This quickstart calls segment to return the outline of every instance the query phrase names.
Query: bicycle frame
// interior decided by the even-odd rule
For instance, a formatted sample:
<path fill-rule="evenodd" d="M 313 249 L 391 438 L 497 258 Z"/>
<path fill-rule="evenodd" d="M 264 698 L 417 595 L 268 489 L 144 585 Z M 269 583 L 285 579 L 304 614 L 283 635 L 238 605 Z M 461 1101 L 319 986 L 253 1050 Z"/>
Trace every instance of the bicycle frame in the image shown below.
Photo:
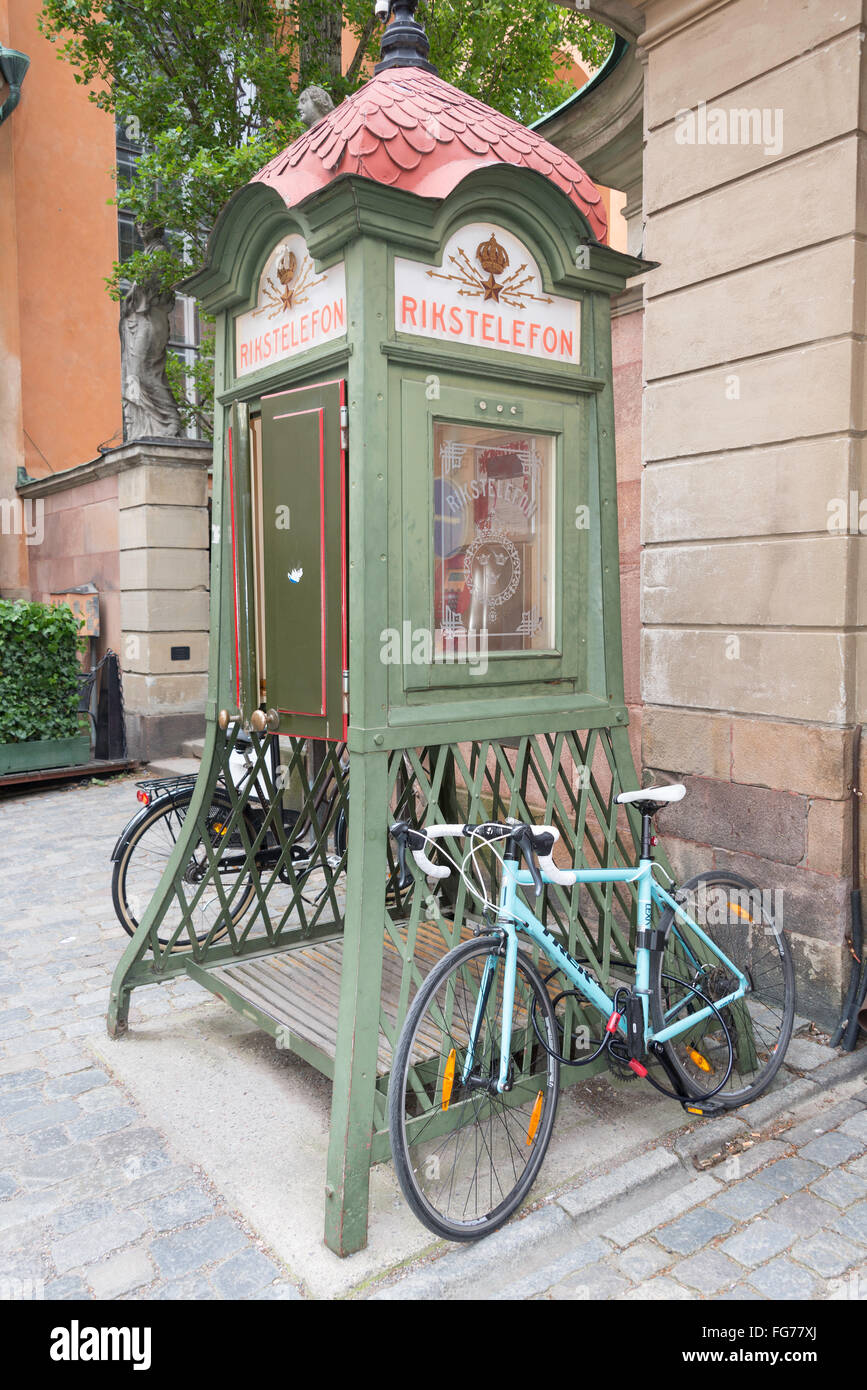
<path fill-rule="evenodd" d="M 595 979 L 566 951 L 518 896 L 517 888 L 531 886 L 534 880 L 528 871 L 518 869 L 514 861 L 504 860 L 496 927 L 505 933 L 505 958 L 503 984 L 503 1012 L 500 1065 L 497 1089 L 500 1094 L 507 1089 L 513 1018 L 519 932 L 523 932 L 542 952 L 607 1019 L 614 1011 L 613 1001 Z M 704 943 L 739 982 L 736 991 L 687 1015 L 684 1019 L 653 1031 L 649 1019 L 650 948 L 639 945 L 636 950 L 635 993 L 642 999 L 645 1047 L 671 1040 L 719 1010 L 743 998 L 750 988 L 748 980 L 690 915 L 653 879 L 653 860 L 642 858 L 637 868 L 572 870 L 575 884 L 604 883 L 636 883 L 638 892 L 638 920 L 641 930 L 650 930 L 653 901 L 672 908 L 678 919 Z M 492 954 L 486 963 L 477 1001 L 462 1078 L 465 1084 L 472 1071 L 477 1038 L 499 956 Z M 621 1018 L 617 1030 L 626 1035 L 626 1022 Z M 542 872 L 543 882 L 554 882 Z M 689 950 L 680 933 L 676 932 L 684 947 Z"/>

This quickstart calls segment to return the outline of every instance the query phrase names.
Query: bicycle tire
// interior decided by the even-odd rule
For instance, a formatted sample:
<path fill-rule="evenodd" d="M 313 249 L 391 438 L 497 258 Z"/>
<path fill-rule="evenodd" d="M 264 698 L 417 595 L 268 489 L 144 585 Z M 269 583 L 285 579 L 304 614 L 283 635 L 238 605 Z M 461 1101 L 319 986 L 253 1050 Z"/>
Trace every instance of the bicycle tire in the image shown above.
<path fill-rule="evenodd" d="M 334 829 L 334 845 L 335 853 L 342 859 L 347 850 L 348 838 L 348 805 L 340 807 Z"/>
<path fill-rule="evenodd" d="M 476 1070 L 494 1077 L 499 1070 L 499 1039 L 497 1020 L 502 1000 L 502 949 L 489 938 L 466 941 L 448 953 L 430 972 L 411 1005 L 396 1048 L 389 1088 L 389 1128 L 394 1166 L 403 1194 L 417 1218 L 437 1236 L 456 1242 L 476 1240 L 500 1228 L 524 1201 L 541 1167 L 551 1138 L 559 1097 L 559 1063 L 555 1056 L 545 1056 L 535 1039 L 529 1020 L 529 1007 L 517 997 L 513 1041 L 513 1063 L 520 1074 L 507 1095 L 492 1095 L 480 1088 L 464 1092 L 460 1036 L 468 1037 L 474 1006 L 473 985 L 480 982 L 484 965 L 493 953 L 499 957 L 479 1039 L 483 1055 Z M 519 950 L 516 980 L 516 997 L 522 982 L 539 1007 L 551 1051 L 559 1047 L 554 1009 L 541 977 L 529 957 Z M 460 1219 L 454 1213 L 459 1209 L 462 1191 L 455 1188 L 470 1171 L 473 1155 L 489 1194 L 489 1206 L 479 1214 L 480 1184 L 470 1180 Z M 457 1125 L 426 1140 L 423 1135 L 440 1111 L 465 1106 Z M 497 1175 L 495 1192 L 494 1155 L 502 1152 L 511 1163 L 515 1181 L 505 1193 Z M 445 1096 L 443 1085 L 450 1057 L 455 1081 L 451 1099 Z M 452 1169 L 442 1178 L 443 1150 L 454 1149 Z M 518 1173 L 522 1135 L 530 1151 Z M 476 1191 L 473 1215 L 466 1217 L 472 1189 Z M 475 1133 L 472 1150 L 468 1147 L 471 1128 L 482 1133 Z M 431 1105 L 419 1107 L 421 1090 Z M 529 1105 L 530 1117 L 525 1129 L 522 1118 Z M 529 1064 L 528 1080 L 522 1080 L 524 1065 Z M 450 1209 L 442 1211 L 444 1193 Z M 425 1041 L 416 1045 L 422 1029 Z M 406 1125 L 414 1121 L 411 1137 Z"/>
<path fill-rule="evenodd" d="M 714 1089 L 714 1072 L 728 1062 L 728 1045 L 723 1046 L 718 1021 L 712 1017 L 696 1025 L 696 1033 L 663 1044 L 688 1097 L 713 1095 L 714 1101 L 730 1110 L 755 1099 L 767 1089 L 782 1065 L 791 1036 L 796 1002 L 794 971 L 790 950 L 782 930 L 775 927 L 758 887 L 735 873 L 711 870 L 688 881 L 679 890 L 686 910 L 750 981 L 751 989 L 744 999 L 721 1011 L 735 1051 L 732 1073 L 719 1090 Z M 714 1002 L 732 991 L 736 982 L 730 974 L 682 922 L 677 927 L 691 941 L 687 944 L 673 932 L 675 913 L 668 907 L 660 918 L 659 929 L 666 933 L 666 951 L 652 956 L 650 983 L 651 1025 L 656 1032 L 683 1010 L 701 1008 L 700 1003 L 689 1004 L 690 982 Z M 704 894 L 704 920 L 692 909 Z M 728 919 L 720 923 L 709 919 L 720 912 Z"/>
<path fill-rule="evenodd" d="M 161 876 L 161 870 L 153 869 L 154 883 L 145 892 L 128 893 L 128 882 L 130 866 L 137 851 L 141 850 L 144 836 L 162 826 L 165 830 L 172 815 L 177 814 L 179 831 L 182 826 L 194 792 L 192 786 L 179 793 L 157 798 L 149 809 L 151 813 L 141 821 L 113 865 L 112 882 L 112 898 L 115 912 L 121 925 L 129 936 L 135 935 L 140 919 L 133 909 L 132 900 L 138 897 L 148 900 L 134 905 L 144 911 Z M 237 923 L 245 914 L 255 893 L 251 875 L 232 905 L 232 924 Z M 229 816 L 231 808 L 229 800 L 216 796 L 209 811 L 209 823 L 217 816 Z M 210 926 L 194 932 L 197 941 L 218 940 L 227 933 L 228 924 L 213 932 Z M 174 844 L 176 836 L 170 827 L 166 850 L 156 851 L 154 835 L 149 843 L 158 862 L 165 866 L 170 852 L 168 843 Z M 158 940 L 166 946 L 175 932 L 176 920 L 167 927 L 164 920 L 158 929 Z M 189 935 L 183 934 L 171 949 L 178 950 L 189 949 Z M 252 843 L 256 835 L 256 829 L 251 819 L 244 813 L 247 832 Z"/>

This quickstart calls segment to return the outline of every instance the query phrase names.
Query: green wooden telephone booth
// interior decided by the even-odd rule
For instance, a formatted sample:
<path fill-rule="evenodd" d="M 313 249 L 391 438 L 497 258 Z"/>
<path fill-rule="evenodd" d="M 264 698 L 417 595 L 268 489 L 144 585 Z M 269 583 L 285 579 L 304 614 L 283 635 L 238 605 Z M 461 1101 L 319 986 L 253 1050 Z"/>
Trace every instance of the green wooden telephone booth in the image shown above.
<path fill-rule="evenodd" d="M 518 814 L 558 824 L 569 862 L 626 863 L 633 853 L 632 828 L 613 798 L 636 783 L 623 693 L 609 298 L 646 265 L 607 248 L 600 196 L 578 166 L 539 137 L 439 80 L 409 3 L 396 3 L 373 80 L 286 149 L 228 204 L 212 234 L 207 266 L 188 283 L 217 324 L 211 665 L 205 753 L 194 799 L 164 878 L 115 974 L 108 1026 L 124 1031 L 131 988 L 186 972 L 332 1077 L 334 1090 L 325 1204 L 326 1241 L 344 1255 L 366 1242 L 369 1163 L 388 1156 L 386 1101 L 391 1052 L 419 979 L 479 918 L 463 884 L 400 890 L 387 826 L 397 817 L 453 822 Z M 631 959 L 631 890 L 610 885 L 571 895 L 550 889 L 544 907 L 550 926 L 605 979 L 614 961 Z M 228 766 L 242 728 L 252 733 L 252 776 L 239 785 Z"/>

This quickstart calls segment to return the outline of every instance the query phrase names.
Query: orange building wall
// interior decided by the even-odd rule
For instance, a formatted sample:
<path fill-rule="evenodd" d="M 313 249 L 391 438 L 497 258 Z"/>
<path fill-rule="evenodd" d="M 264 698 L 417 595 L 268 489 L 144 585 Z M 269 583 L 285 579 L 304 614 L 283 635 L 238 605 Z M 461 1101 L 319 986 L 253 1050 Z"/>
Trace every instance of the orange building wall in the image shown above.
<path fill-rule="evenodd" d="M 117 211 L 106 203 L 114 194 L 115 137 L 113 119 L 88 102 L 69 65 L 58 60 L 56 48 L 37 31 L 41 0 L 2 0 L 9 44 L 32 58 L 17 108 L 0 129 L 0 145 L 10 145 L 13 170 L 14 241 L 0 244 L 0 277 L 13 286 L 11 260 L 16 250 L 24 462 L 29 475 L 40 477 L 93 459 L 98 445 L 114 436 L 122 427 L 118 307 L 108 298 L 103 281 L 117 255 Z"/>

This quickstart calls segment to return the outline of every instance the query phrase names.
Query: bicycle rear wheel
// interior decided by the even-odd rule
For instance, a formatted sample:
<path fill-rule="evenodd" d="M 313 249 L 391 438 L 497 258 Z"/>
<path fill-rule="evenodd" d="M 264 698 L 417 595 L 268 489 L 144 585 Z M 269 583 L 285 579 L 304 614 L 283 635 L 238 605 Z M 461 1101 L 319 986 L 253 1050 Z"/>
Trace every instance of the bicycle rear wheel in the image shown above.
<path fill-rule="evenodd" d="M 116 914 L 122 927 L 132 936 L 157 889 L 168 861 L 181 834 L 194 790 L 190 788 L 158 798 L 134 830 L 114 864 L 112 879 L 112 896 Z M 190 924 L 197 940 L 217 939 L 225 934 L 228 926 L 216 886 L 211 882 L 199 896 L 196 905 L 190 912 Z M 208 840 L 212 848 L 233 851 L 236 858 L 243 853 L 243 840 L 237 829 L 232 833 L 228 844 L 224 844 L 231 808 L 229 800 L 217 794 L 207 814 Z M 220 875 L 224 896 L 231 899 L 229 911 L 233 924 L 241 920 L 252 901 L 254 890 L 251 873 L 226 869 Z M 202 838 L 197 836 L 191 847 L 182 880 L 185 899 L 191 901 L 208 870 L 208 859 Z M 157 930 L 158 940 L 164 947 L 171 942 L 182 920 L 180 904 L 173 895 L 165 915 Z M 189 949 L 189 931 L 181 930 L 173 949 Z M 250 816 L 243 812 L 249 841 L 256 839 L 256 827 Z"/>
<path fill-rule="evenodd" d="M 740 1000 L 720 1010 L 733 1049 L 732 1072 L 718 1091 L 729 1063 L 729 1046 L 718 1017 L 710 1016 L 664 1046 L 687 1095 L 698 1098 L 716 1090 L 715 1100 L 730 1109 L 756 1098 L 767 1088 L 782 1064 L 791 1035 L 795 1009 L 794 969 L 787 941 L 773 921 L 765 896 L 755 885 L 733 873 L 711 871 L 691 879 L 678 892 L 684 909 L 749 981 L 749 992 Z M 693 990 L 715 1003 L 738 988 L 734 974 L 670 908 L 661 916 L 659 926 L 667 935 L 666 951 L 651 958 L 651 1022 L 655 1032 L 705 1007 Z"/>
<path fill-rule="evenodd" d="M 497 1093 L 502 1033 L 504 960 L 500 940 L 488 937 L 463 943 L 445 956 L 429 974 L 410 1009 L 395 1052 L 389 1091 L 389 1122 L 392 1153 L 400 1186 L 415 1215 L 435 1234 L 451 1241 L 475 1240 L 501 1227 L 527 1195 L 539 1171 L 551 1137 L 559 1095 L 559 1061 L 541 1048 L 530 1023 L 535 1003 L 537 1023 L 552 1053 L 559 1054 L 560 1046 L 553 1006 L 540 976 L 528 956 L 518 951 L 510 1069 L 511 1089 Z M 469 1076 L 463 1077 L 477 1008 L 480 1014 Z"/>

